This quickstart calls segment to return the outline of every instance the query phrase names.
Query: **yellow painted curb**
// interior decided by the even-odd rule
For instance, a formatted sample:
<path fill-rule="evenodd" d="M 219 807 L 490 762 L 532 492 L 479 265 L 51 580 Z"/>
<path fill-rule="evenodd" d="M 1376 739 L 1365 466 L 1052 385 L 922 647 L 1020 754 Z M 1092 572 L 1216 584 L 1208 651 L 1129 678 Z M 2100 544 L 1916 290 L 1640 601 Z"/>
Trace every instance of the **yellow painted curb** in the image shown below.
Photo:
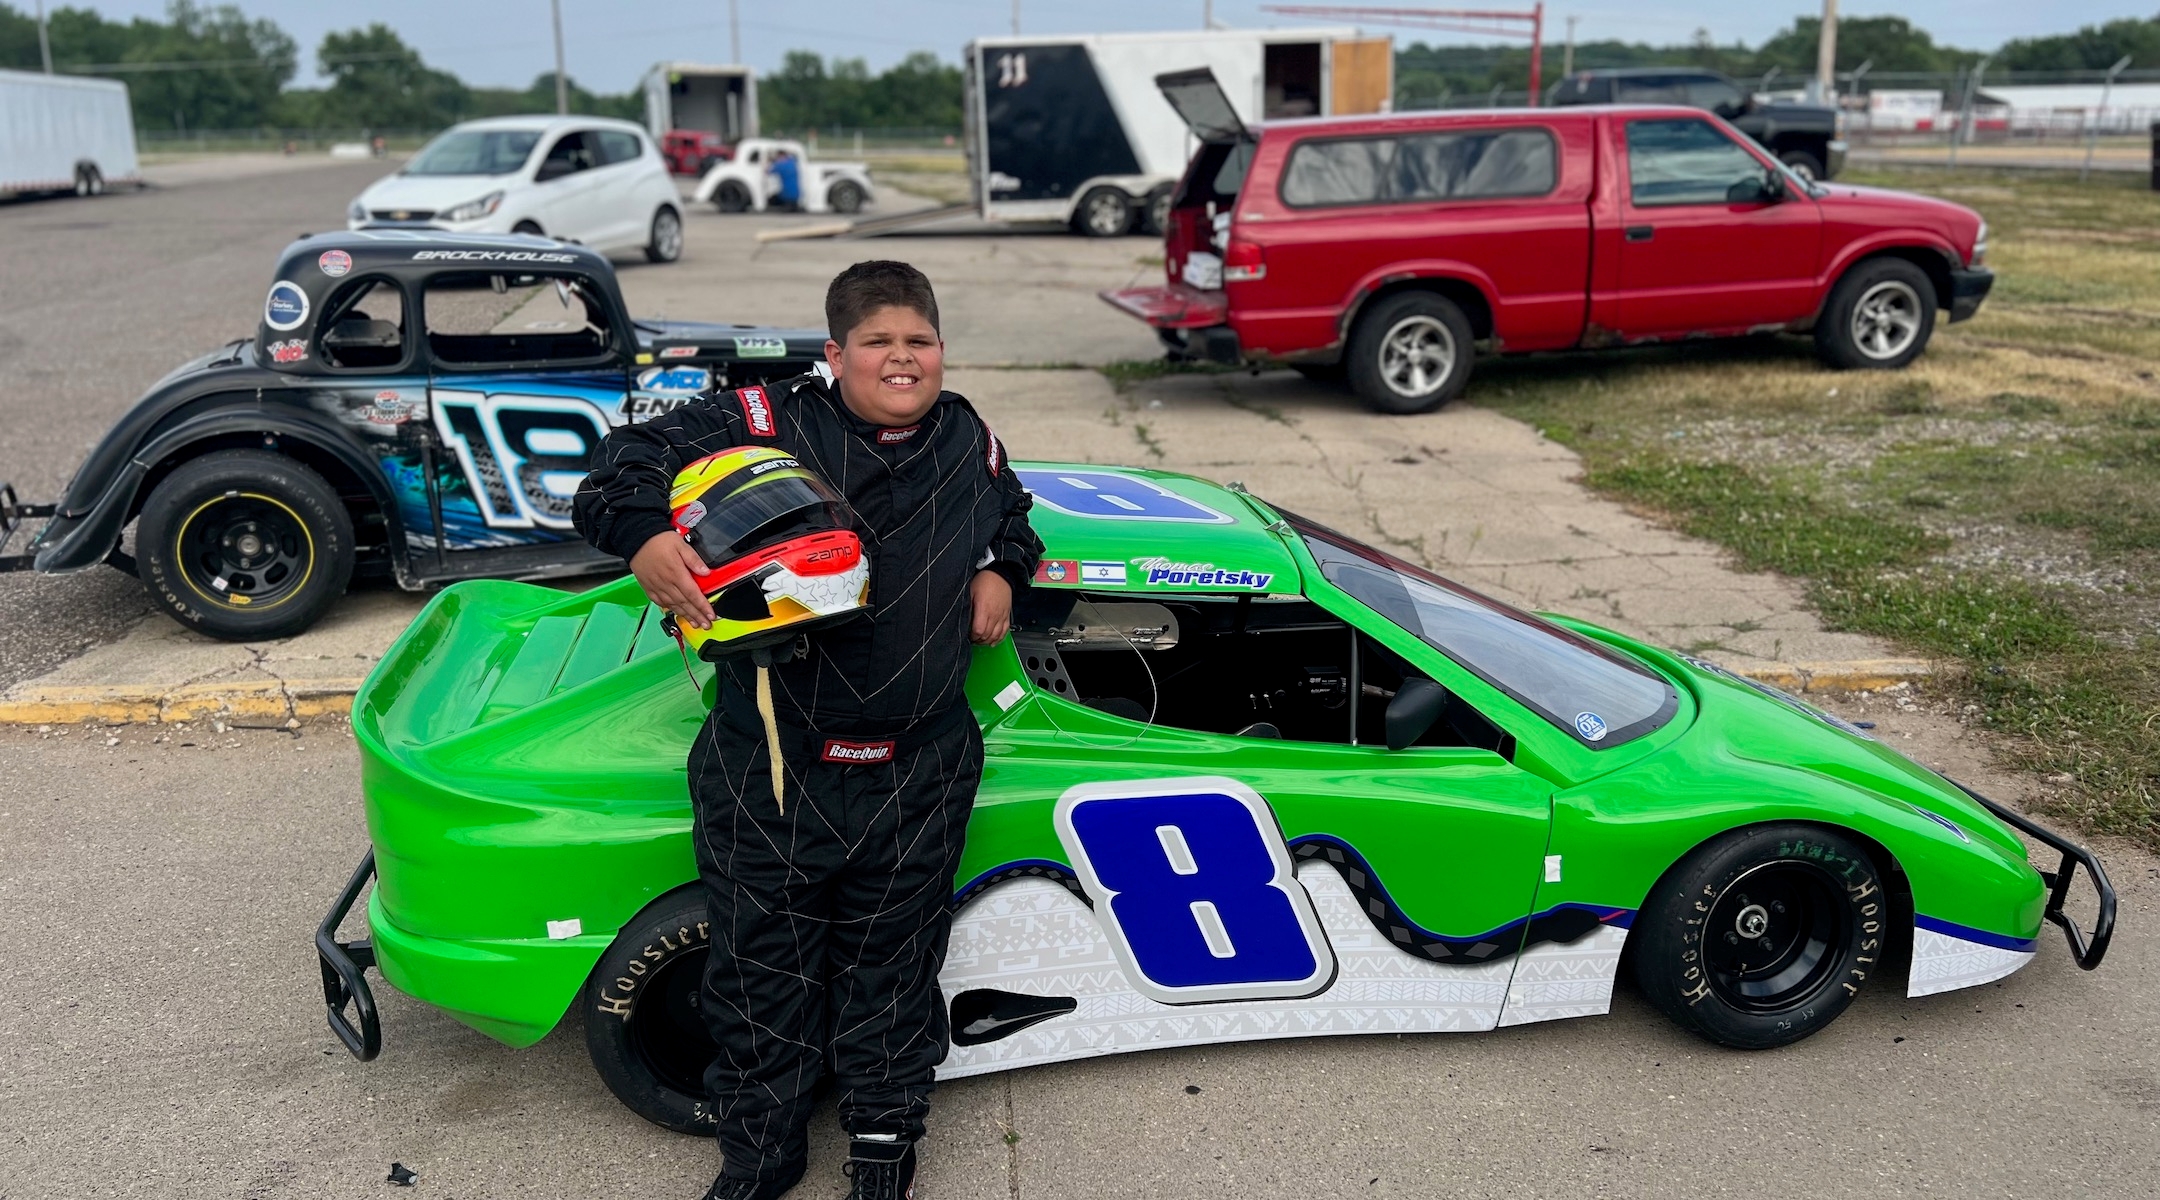
<path fill-rule="evenodd" d="M 108 685 L 21 687 L 0 700 L 0 724 L 47 724 L 68 723 L 129 724 L 218 719 L 237 725 L 277 726 L 293 719 L 305 720 L 329 714 L 348 712 L 361 678 L 333 678 L 282 684 L 275 681 L 204 683 L 163 691 Z"/>
<path fill-rule="evenodd" d="M 1886 658 L 1837 662 L 1791 663 L 1765 663 L 1735 668 L 1736 673 L 1790 692 L 1850 692 L 1882 689 L 1928 677 L 1933 665 L 1924 659 Z"/>

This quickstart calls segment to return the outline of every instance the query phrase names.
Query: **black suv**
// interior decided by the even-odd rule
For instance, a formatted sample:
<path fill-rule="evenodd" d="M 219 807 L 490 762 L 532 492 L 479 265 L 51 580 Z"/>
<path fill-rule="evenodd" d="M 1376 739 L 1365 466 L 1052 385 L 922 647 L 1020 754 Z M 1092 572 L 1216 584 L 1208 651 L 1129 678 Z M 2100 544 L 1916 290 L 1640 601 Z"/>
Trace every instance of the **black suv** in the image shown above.
<path fill-rule="evenodd" d="M 1714 112 L 1757 141 L 1804 178 L 1829 179 L 1842 169 L 1846 146 L 1837 133 L 1836 111 L 1827 106 L 1789 103 L 1756 104 L 1747 91 L 1728 77 L 1710 70 L 1682 68 L 1635 68 L 1580 71 L 1555 84 L 1548 101 L 1555 105 L 1643 103 L 1686 105 Z"/>

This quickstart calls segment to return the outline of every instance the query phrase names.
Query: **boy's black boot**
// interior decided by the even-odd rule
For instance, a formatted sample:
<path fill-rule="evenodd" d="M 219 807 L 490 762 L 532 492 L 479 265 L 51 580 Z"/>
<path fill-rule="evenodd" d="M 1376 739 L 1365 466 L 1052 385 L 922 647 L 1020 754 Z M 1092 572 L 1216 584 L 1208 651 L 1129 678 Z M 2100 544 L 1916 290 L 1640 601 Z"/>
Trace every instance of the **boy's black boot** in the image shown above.
<path fill-rule="evenodd" d="M 851 1139 L 850 1160 L 843 1169 L 854 1181 L 849 1200 L 914 1200 L 913 1180 L 916 1166 L 915 1148 L 911 1141 L 858 1138 Z"/>
<path fill-rule="evenodd" d="M 704 1200 L 781 1200 L 802 1178 L 807 1163 L 799 1162 L 776 1178 L 764 1180 L 730 1177 L 723 1174 L 715 1179 L 705 1195 Z"/>

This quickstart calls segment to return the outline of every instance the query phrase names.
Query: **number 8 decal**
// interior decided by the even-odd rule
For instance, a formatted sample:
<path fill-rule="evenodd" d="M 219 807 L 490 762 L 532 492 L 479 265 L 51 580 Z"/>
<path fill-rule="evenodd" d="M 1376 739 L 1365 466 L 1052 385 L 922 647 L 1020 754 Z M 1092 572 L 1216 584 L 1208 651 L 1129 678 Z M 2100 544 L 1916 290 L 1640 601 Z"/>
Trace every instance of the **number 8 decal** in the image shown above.
<path fill-rule="evenodd" d="M 1245 999 L 1292 999 L 1314 995 L 1332 983 L 1336 962 L 1308 895 L 1295 878 L 1292 862 L 1267 801 L 1247 786 L 1221 776 L 1077 785 L 1063 794 L 1054 813 L 1057 832 L 1136 990 L 1164 1004 L 1183 1004 Z"/>

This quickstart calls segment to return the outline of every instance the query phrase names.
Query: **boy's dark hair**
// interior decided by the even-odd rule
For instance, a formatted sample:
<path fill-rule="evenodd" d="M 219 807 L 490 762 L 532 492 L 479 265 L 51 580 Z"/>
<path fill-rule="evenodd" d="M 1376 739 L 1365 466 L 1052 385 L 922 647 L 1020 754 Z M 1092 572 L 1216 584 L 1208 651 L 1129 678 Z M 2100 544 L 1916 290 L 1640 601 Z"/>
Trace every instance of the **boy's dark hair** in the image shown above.
<path fill-rule="evenodd" d="M 824 305 L 830 338 L 845 346 L 849 332 L 872 313 L 884 307 L 904 307 L 919 313 L 935 330 L 939 328 L 939 314 L 932 286 L 926 275 L 907 263 L 885 260 L 859 262 L 843 270 L 830 284 Z"/>

